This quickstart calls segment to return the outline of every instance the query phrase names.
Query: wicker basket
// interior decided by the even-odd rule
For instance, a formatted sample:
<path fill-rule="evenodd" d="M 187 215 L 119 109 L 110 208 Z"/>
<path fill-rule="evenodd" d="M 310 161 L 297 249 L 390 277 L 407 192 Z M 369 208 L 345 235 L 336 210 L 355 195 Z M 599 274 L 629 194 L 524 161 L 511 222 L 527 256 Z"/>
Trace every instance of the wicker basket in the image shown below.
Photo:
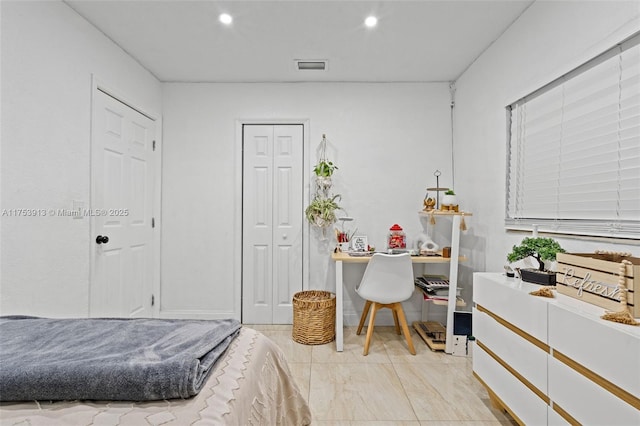
<path fill-rule="evenodd" d="M 335 294 L 327 291 L 310 290 L 295 293 L 293 297 L 293 327 L 292 334 L 293 340 L 301 344 L 314 345 L 329 343 L 335 339 L 335 325 L 336 303 Z"/>

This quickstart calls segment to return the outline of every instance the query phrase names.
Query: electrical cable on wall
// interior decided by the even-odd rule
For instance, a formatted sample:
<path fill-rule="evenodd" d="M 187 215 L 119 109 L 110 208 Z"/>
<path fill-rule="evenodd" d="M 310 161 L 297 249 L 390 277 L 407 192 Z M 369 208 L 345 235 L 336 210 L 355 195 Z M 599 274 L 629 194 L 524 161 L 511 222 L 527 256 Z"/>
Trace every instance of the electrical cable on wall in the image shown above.
<path fill-rule="evenodd" d="M 450 95 L 451 99 L 450 106 L 451 137 L 451 168 L 452 178 L 451 176 L 452 182 L 451 187 L 455 189 L 455 171 L 454 148 L 454 115 L 455 97 L 456 85 L 455 87 L 455 81 L 449 84 Z"/>

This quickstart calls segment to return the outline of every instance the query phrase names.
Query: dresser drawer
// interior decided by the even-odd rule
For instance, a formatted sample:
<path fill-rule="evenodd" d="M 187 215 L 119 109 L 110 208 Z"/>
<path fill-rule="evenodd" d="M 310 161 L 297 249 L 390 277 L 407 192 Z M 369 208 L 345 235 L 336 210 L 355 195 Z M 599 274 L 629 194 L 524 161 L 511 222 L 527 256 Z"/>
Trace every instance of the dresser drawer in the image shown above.
<path fill-rule="evenodd" d="M 502 402 L 523 424 L 532 425 L 543 425 L 547 423 L 547 404 L 525 385 L 508 371 L 478 345 L 474 346 L 473 365 L 474 372 L 480 379 Z"/>
<path fill-rule="evenodd" d="M 547 369 L 548 349 L 541 348 L 509 327 L 509 323 L 505 325 L 489 315 L 474 308 L 473 315 L 473 333 L 476 338 L 476 342 L 485 346 L 497 357 L 520 375 L 543 394 L 547 393 Z"/>
<path fill-rule="evenodd" d="M 640 411 L 597 384 L 582 375 L 563 363 L 556 359 L 550 357 L 549 364 L 549 396 L 553 404 L 557 404 L 565 412 L 579 423 L 587 425 L 606 425 L 610 426 L 619 425 L 623 426 L 640 425 Z"/>
<path fill-rule="evenodd" d="M 602 320 L 598 317 L 586 316 L 562 306 L 549 305 L 549 344 L 557 351 L 569 357 L 577 363 L 632 394 L 640 395 L 640 337 L 640 328 Z"/>
<path fill-rule="evenodd" d="M 474 294 L 474 302 L 498 316 L 507 320 L 512 324 L 537 339 L 545 343 L 548 341 L 547 336 L 548 301 L 543 298 L 528 295 L 529 291 L 538 290 L 539 286 L 503 276 L 496 277 L 496 274 L 482 273 L 475 273 L 473 290 Z"/>
<path fill-rule="evenodd" d="M 566 420 L 559 414 L 558 414 L 550 405 L 547 410 L 548 410 L 547 417 L 547 425 L 552 426 L 560 426 L 571 425 L 571 423 L 570 423 Z"/>

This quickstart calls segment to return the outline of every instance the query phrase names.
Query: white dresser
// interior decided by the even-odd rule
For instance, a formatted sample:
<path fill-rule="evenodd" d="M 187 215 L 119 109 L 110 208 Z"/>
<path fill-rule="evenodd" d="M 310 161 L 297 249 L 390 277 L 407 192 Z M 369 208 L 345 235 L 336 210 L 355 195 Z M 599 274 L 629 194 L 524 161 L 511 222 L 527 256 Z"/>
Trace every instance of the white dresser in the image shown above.
<path fill-rule="evenodd" d="M 477 340 L 473 355 L 473 373 L 487 389 L 493 405 L 509 412 L 518 423 L 526 425 L 546 425 L 567 424 L 640 426 L 640 328 L 601 320 L 602 308 L 559 294 L 553 299 L 533 296 L 528 293 L 541 287 L 497 273 L 475 273 L 473 285 L 474 302 L 473 319 L 473 334 Z"/>

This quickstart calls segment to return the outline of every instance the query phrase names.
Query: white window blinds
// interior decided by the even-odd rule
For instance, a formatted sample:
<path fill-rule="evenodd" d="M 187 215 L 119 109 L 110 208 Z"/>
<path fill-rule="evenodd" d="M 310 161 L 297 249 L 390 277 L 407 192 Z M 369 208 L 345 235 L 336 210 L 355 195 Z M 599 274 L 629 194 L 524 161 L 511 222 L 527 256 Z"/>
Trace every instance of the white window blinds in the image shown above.
<path fill-rule="evenodd" d="M 506 226 L 510 229 L 528 229 L 534 223 L 543 231 L 570 234 L 640 239 L 640 33 L 550 84 L 509 106 L 510 123 L 507 180 Z"/>

